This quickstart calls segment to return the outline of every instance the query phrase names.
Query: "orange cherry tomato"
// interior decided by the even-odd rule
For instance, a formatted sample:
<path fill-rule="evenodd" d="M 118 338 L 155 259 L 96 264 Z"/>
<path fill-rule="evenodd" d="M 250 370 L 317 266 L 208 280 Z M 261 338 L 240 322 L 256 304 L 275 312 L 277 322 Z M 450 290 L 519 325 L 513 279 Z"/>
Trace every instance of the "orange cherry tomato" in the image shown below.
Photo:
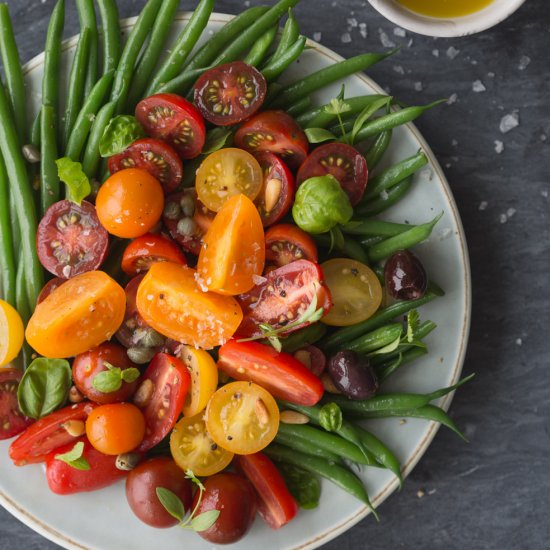
<path fill-rule="evenodd" d="M 106 273 L 99 271 L 92 271 L 73 277 L 57 288 L 42 302 L 38 304 L 27 326 L 26 337 L 29 344 L 41 355 L 52 358 L 62 358 L 71 357 L 85 352 L 111 338 L 120 326 L 124 317 L 126 302 L 124 290 Z"/>
<path fill-rule="evenodd" d="M 90 442 L 95 449 L 107 455 L 116 455 L 132 451 L 140 444 L 145 434 L 145 420 L 143 414 L 135 405 L 128 403 L 114 403 L 98 406 L 91 412 L 86 421 L 86 434 Z"/>
<path fill-rule="evenodd" d="M 137 292 L 136 303 L 138 311 L 146 323 L 162 334 L 182 343 L 206 349 L 212 348 L 225 342 L 234 334 L 242 319 L 242 309 L 233 297 L 203 291 L 196 280 L 196 271 L 188 267 L 175 264 L 171 262 L 154 263 L 141 282 Z"/>
<path fill-rule="evenodd" d="M 203 246 L 200 253 L 197 268 L 203 286 L 214 292 L 222 294 L 236 295 L 249 291 L 255 284 L 254 278 L 262 273 L 265 261 L 265 244 L 263 227 L 261 218 L 253 202 L 243 194 L 230 198 L 216 216 L 205 237 Z"/>
<path fill-rule="evenodd" d="M 134 238 L 143 235 L 151 230 L 159 222 L 164 206 L 164 196 L 161 184 L 154 176 L 144 170 L 129 168 L 117 172 L 109 177 L 100 188 L 96 200 L 96 211 L 101 223 L 109 233 L 122 238 Z"/>

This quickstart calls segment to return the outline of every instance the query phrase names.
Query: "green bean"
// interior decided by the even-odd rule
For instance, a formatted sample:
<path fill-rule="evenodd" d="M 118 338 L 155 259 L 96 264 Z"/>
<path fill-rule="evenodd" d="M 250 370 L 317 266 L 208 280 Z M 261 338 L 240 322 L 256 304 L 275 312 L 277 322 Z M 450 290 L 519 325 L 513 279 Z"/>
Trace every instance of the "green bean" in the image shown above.
<path fill-rule="evenodd" d="M 366 153 L 365 157 L 369 171 L 372 171 L 379 163 L 390 145 L 392 137 L 392 130 L 386 130 L 378 134 Z"/>
<path fill-rule="evenodd" d="M 79 161 L 91 127 L 97 112 L 101 107 L 105 98 L 108 94 L 114 75 L 114 71 L 110 71 L 102 76 L 95 85 L 85 102 L 77 117 L 68 141 L 65 151 L 65 155 L 69 157 L 74 161 Z"/>
<path fill-rule="evenodd" d="M 89 48 L 85 81 L 84 85 L 85 97 L 89 94 L 96 82 L 98 74 L 99 53 L 98 44 L 99 40 L 96 17 L 93 0 L 76 0 L 76 5 L 78 13 L 80 24 L 82 30 L 87 29 L 90 35 L 89 42 Z"/>
<path fill-rule="evenodd" d="M 99 142 L 107 125 L 115 113 L 117 106 L 117 101 L 111 101 L 102 107 L 95 118 L 92 126 L 86 147 L 82 164 L 83 170 L 90 179 L 96 178 L 100 161 Z"/>
<path fill-rule="evenodd" d="M 291 115 L 293 118 L 305 110 L 311 107 L 311 100 L 309 97 L 305 97 L 294 104 L 286 110 L 287 114 Z"/>
<path fill-rule="evenodd" d="M 299 39 L 299 26 L 291 8 L 288 11 L 288 17 L 282 32 L 281 38 L 273 55 L 268 63 L 283 56 L 288 49 Z"/>
<path fill-rule="evenodd" d="M 351 238 L 346 238 L 342 246 L 338 247 L 338 243 L 334 243 L 334 248 L 340 253 L 345 256 L 356 260 L 362 263 L 368 264 L 368 256 L 362 247 L 355 241 Z M 312 235 L 312 236 L 317 245 L 326 248 L 330 248 L 332 243 L 329 235 L 324 234 Z"/>
<path fill-rule="evenodd" d="M 174 43 L 171 48 L 171 52 L 153 76 L 147 88 L 146 96 L 156 92 L 159 87 L 177 76 L 181 71 L 182 67 L 201 35 L 208 22 L 214 6 L 214 0 L 200 0 L 189 21 Z"/>
<path fill-rule="evenodd" d="M 121 51 L 121 35 L 118 8 L 115 0 L 97 0 L 98 7 L 102 23 L 103 33 L 103 75 L 116 70 L 119 62 Z"/>
<path fill-rule="evenodd" d="M 277 79 L 292 63 L 298 59 L 305 48 L 307 40 L 304 36 L 300 36 L 291 47 L 286 50 L 281 56 L 277 57 L 273 56 L 267 65 L 261 71 L 268 83 Z"/>
<path fill-rule="evenodd" d="M 408 350 L 399 354 L 398 357 L 391 360 L 386 360 L 385 362 L 375 366 L 375 370 L 379 383 L 381 384 L 391 376 L 395 372 L 404 365 L 420 357 L 425 356 L 428 352 L 426 348 L 416 346 Z"/>
<path fill-rule="evenodd" d="M 259 67 L 266 55 L 275 38 L 279 28 L 278 25 L 274 25 L 258 38 L 255 42 L 246 56 L 243 60 L 246 63 L 255 67 Z"/>
<path fill-rule="evenodd" d="M 418 225 L 400 234 L 386 239 L 368 248 L 367 252 L 369 259 L 373 262 L 377 262 L 390 256 L 398 250 L 407 249 L 427 239 L 431 234 L 434 227 L 442 216 L 443 212 L 427 223 Z"/>
<path fill-rule="evenodd" d="M 368 237 L 364 237 L 359 240 L 360 245 L 364 248 L 367 248 L 384 240 L 384 236 L 366 236 Z"/>
<path fill-rule="evenodd" d="M 17 268 L 15 286 L 15 294 L 16 308 L 25 326 L 30 318 L 31 314 L 25 281 L 24 263 L 20 262 Z"/>
<path fill-rule="evenodd" d="M 321 458 L 307 455 L 277 444 L 270 444 L 264 451 L 268 456 L 274 460 L 292 464 L 312 473 L 317 474 L 340 487 L 340 488 L 354 496 L 369 507 L 369 508 L 378 521 L 378 516 L 371 503 L 361 480 L 350 470 L 344 466 L 326 461 Z"/>
<path fill-rule="evenodd" d="M 37 113 L 31 126 L 30 141 L 35 147 L 40 148 L 41 117 L 41 109 L 40 107 Z"/>
<path fill-rule="evenodd" d="M 351 235 L 374 236 L 383 236 L 388 237 L 398 235 L 414 227 L 409 224 L 403 224 L 378 220 L 372 220 L 353 220 L 342 226 L 341 227 L 343 233 Z"/>
<path fill-rule="evenodd" d="M 137 104 L 142 98 L 161 55 L 177 10 L 179 5 L 179 0 L 165 0 L 162 4 L 156 18 L 151 34 L 151 38 L 143 53 L 135 70 L 132 78 L 128 101 L 128 105 L 131 107 Z"/>
<path fill-rule="evenodd" d="M 285 424 L 281 423 L 275 439 L 276 442 L 287 446 L 292 449 L 310 456 L 316 456 L 335 463 L 341 462 L 341 456 L 330 450 L 314 445 L 307 441 L 285 434 L 284 428 L 283 430 L 279 429 Z"/>
<path fill-rule="evenodd" d="M 181 95 L 185 95 L 189 89 L 190 85 L 194 84 L 197 79 L 206 71 L 211 67 L 205 67 L 182 72 L 180 75 L 158 88 L 157 93 L 176 93 Z"/>
<path fill-rule="evenodd" d="M 428 163 L 428 159 L 423 151 L 419 151 L 414 155 L 405 159 L 386 169 L 379 174 L 370 181 L 366 191 L 363 196 L 359 205 L 360 206 L 366 203 L 371 199 L 378 197 L 384 191 L 386 191 L 407 177 L 411 176 Z"/>
<path fill-rule="evenodd" d="M 0 263 L 0 287 L 2 291 L 1 297 L 7 302 L 16 307 L 15 291 L 16 281 L 16 268 L 13 244 L 14 244 L 10 213 L 9 186 L 8 176 L 2 154 L 0 152 L 0 257 L 3 259 Z"/>
<path fill-rule="evenodd" d="M 345 349 L 351 350 L 361 354 L 364 354 L 378 350 L 392 343 L 402 335 L 403 328 L 401 323 L 393 323 L 375 329 L 346 344 Z"/>
<path fill-rule="evenodd" d="M 355 214 L 359 216 L 366 216 L 364 217 L 374 216 L 386 210 L 401 200 L 409 190 L 412 185 L 412 176 L 409 176 L 392 187 L 386 192 L 379 197 L 364 204 L 359 204 L 355 206 Z"/>
<path fill-rule="evenodd" d="M 319 323 L 314 323 L 291 334 L 285 338 L 281 338 L 282 350 L 288 353 L 292 353 L 308 345 L 314 344 L 324 336 L 327 330 L 326 325 Z"/>

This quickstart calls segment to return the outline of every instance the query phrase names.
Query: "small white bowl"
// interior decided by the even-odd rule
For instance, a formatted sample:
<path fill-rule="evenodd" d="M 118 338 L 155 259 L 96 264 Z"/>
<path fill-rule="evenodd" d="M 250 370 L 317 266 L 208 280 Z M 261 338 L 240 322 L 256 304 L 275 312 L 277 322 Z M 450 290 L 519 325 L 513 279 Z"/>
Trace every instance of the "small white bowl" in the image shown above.
<path fill-rule="evenodd" d="M 385 17 L 394 23 L 408 30 L 424 35 L 442 37 L 452 37 L 470 35 L 487 29 L 501 22 L 513 13 L 523 4 L 525 0 L 495 0 L 483 9 L 467 16 L 452 18 L 434 18 L 412 12 L 394 0 L 369 0 L 370 4 Z"/>

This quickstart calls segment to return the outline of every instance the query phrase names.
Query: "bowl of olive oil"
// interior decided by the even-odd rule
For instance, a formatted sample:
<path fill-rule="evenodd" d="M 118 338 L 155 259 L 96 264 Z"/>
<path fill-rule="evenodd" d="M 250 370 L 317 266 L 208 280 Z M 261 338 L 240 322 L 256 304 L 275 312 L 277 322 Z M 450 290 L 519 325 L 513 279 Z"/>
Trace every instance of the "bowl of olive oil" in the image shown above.
<path fill-rule="evenodd" d="M 509 16 L 521 6 L 525 0 L 369 0 L 370 4 L 390 21 L 404 28 L 417 33 L 432 36 L 447 37 L 464 36 L 485 30 L 497 24 Z"/>

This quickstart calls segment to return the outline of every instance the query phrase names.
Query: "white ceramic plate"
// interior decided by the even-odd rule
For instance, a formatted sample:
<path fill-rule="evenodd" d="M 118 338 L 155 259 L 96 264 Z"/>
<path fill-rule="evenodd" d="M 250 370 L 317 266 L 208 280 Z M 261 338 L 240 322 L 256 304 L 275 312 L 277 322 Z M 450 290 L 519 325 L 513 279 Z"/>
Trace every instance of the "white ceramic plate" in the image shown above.
<path fill-rule="evenodd" d="M 403 368 L 391 381 L 391 389 L 425 392 L 451 384 L 459 379 L 466 347 L 471 307 L 469 263 L 463 229 L 451 191 L 433 154 L 414 126 L 409 125 L 394 132 L 391 149 L 383 160 L 388 165 L 413 154 L 421 147 L 430 158 L 430 169 L 417 176 L 412 190 L 404 201 L 387 212 L 386 218 L 398 222 L 420 223 L 431 219 L 440 211 L 446 212 L 429 240 L 416 249 L 432 279 L 445 288 L 446 296 L 421 308 L 421 319 L 433 319 L 439 327 L 427 339 L 430 350 L 428 357 Z M 69 496 L 56 496 L 49 491 L 41 464 L 15 468 L 8 458 L 9 441 L 0 443 L 0 503 L 23 522 L 65 548 L 149 550 L 153 541 L 156 548 L 213 549 L 212 545 L 193 533 L 176 529 L 155 530 L 135 519 L 126 502 L 123 483 L 92 493 Z M 272 531 L 258 518 L 249 534 L 235 546 L 241 549 L 270 550 L 315 548 L 347 530 L 369 513 L 361 503 L 326 481 L 323 485 L 320 507 L 312 511 L 301 511 L 297 519 L 279 531 Z M 437 424 L 411 419 L 401 426 L 399 418 L 372 421 L 367 426 L 393 449 L 403 466 L 404 475 L 408 474 L 426 450 L 437 430 Z M 288 72 L 291 79 L 341 60 L 340 56 L 311 41 L 310 48 Z M 396 479 L 388 471 L 372 469 L 361 474 L 374 504 L 378 507 L 397 487 Z M 39 55 L 25 66 L 31 101 L 30 110 L 36 112 L 43 66 L 43 56 Z M 384 92 L 363 74 L 345 79 L 347 96 Z M 215 14 L 211 19 L 206 36 L 229 20 L 230 16 Z M 340 84 L 318 94 L 317 101 L 327 102 L 338 93 Z M 65 43 L 65 68 L 74 50 L 76 38 Z M 181 14 L 174 23 L 174 32 L 179 31 L 190 14 Z M 439 403 L 447 408 L 452 396 L 448 396 Z M 124 21 L 124 28 L 131 27 L 135 19 Z"/>

